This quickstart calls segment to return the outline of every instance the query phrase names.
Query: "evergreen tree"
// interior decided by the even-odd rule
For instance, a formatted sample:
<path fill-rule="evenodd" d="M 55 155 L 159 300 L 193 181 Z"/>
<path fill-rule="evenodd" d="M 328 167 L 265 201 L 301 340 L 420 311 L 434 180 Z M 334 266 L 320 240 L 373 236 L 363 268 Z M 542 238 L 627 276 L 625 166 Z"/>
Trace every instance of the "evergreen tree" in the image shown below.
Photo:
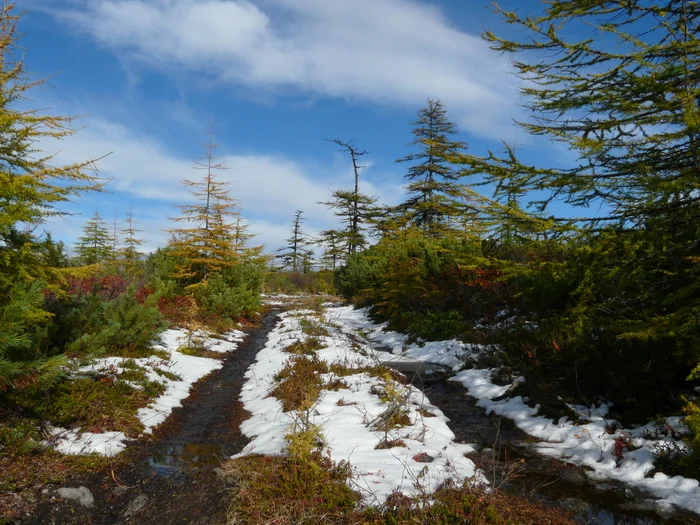
<path fill-rule="evenodd" d="M 429 235 L 436 237 L 442 235 L 448 228 L 450 220 L 460 214 L 460 208 L 457 199 L 461 186 L 456 182 L 460 176 L 452 164 L 453 159 L 466 147 L 464 143 L 451 140 L 451 135 L 457 134 L 455 124 L 448 120 L 446 112 L 440 100 L 428 99 L 426 108 L 420 110 L 418 120 L 412 124 L 416 126 L 412 131 L 416 139 L 410 144 L 418 147 L 418 151 L 396 161 L 414 163 L 408 170 L 405 177 L 409 182 L 407 189 L 410 197 L 398 207 L 407 222 L 412 223 Z"/>
<path fill-rule="evenodd" d="M 323 254 L 321 260 L 323 267 L 327 269 L 334 270 L 345 260 L 346 251 L 341 242 L 343 232 L 340 232 L 336 230 L 324 230 L 321 233 L 317 243 L 324 247 Z"/>
<path fill-rule="evenodd" d="M 193 204 L 179 205 L 182 215 L 172 220 L 186 224 L 182 227 L 167 230 L 171 235 L 170 244 L 173 248 L 173 255 L 182 259 L 184 263 L 178 267 L 174 277 L 185 281 L 190 285 L 196 285 L 207 280 L 208 276 L 236 263 L 235 250 L 235 227 L 229 220 L 236 217 L 237 201 L 230 196 L 228 188 L 229 183 L 221 181 L 217 178 L 217 171 L 228 168 L 213 155 L 218 146 L 213 141 L 213 132 L 208 132 L 209 142 L 204 146 L 206 155 L 196 161 L 194 168 L 205 172 L 203 179 L 199 181 L 182 180 L 197 202 Z"/>
<path fill-rule="evenodd" d="M 4 301 L 5 293 L 13 283 L 19 280 L 30 281 L 43 276 L 43 263 L 38 254 L 40 250 L 32 230 L 48 217 L 62 215 L 58 205 L 87 190 L 98 190 L 101 184 L 94 173 L 94 162 L 90 161 L 57 167 L 52 156 L 37 150 L 38 142 L 65 138 L 74 134 L 73 118 L 40 114 L 37 110 L 27 109 L 25 101 L 31 99 L 30 90 L 44 84 L 43 80 L 30 80 L 23 57 L 24 51 L 19 44 L 18 23 L 22 14 L 14 14 L 14 3 L 6 1 L 0 5 L 0 137 L 0 247 L 0 304 Z"/>
<path fill-rule="evenodd" d="M 44 240 L 40 242 L 39 246 L 42 254 L 42 263 L 49 268 L 63 268 L 68 266 L 68 258 L 65 252 L 65 244 L 61 241 L 58 242 L 54 241 L 50 232 L 46 232 Z"/>
<path fill-rule="evenodd" d="M 129 207 L 125 226 L 121 231 L 123 239 L 122 246 L 120 250 L 120 255 L 123 260 L 132 265 L 138 261 L 141 255 L 138 248 L 143 244 L 143 240 L 137 237 L 138 232 L 139 233 L 143 231 L 135 228 L 136 222 L 134 218 L 133 209 Z"/>
<path fill-rule="evenodd" d="M 512 54 L 521 78 L 531 120 L 519 123 L 529 133 L 557 140 L 577 156 L 569 167 L 524 164 L 509 147 L 505 155 L 462 156 L 471 173 L 481 173 L 512 195 L 527 196 L 536 211 L 545 213 L 562 201 L 580 209 L 577 217 L 552 217 L 538 233 L 569 234 L 563 246 L 569 254 L 569 259 L 511 265 L 506 272 L 518 276 L 541 323 L 527 335 L 529 342 L 512 335 L 504 344 L 504 350 L 522 355 L 523 347 L 544 363 L 562 389 L 573 384 L 588 396 L 604 393 L 614 399 L 631 400 L 649 397 L 649 392 L 675 394 L 700 356 L 700 276 L 697 269 L 700 258 L 700 195 L 697 176 L 700 172 L 700 4 L 687 0 L 582 1 L 544 0 L 541 14 L 527 16 L 497 8 L 505 22 L 517 28 L 518 40 L 505 39 L 487 31 L 484 36 L 496 51 Z M 542 298 L 561 288 L 566 292 L 550 305 Z M 582 229 L 577 237 L 571 233 L 570 223 Z M 667 398 L 658 395 L 654 402 L 664 402 Z"/>
<path fill-rule="evenodd" d="M 31 90 L 42 85 L 44 80 L 32 80 L 26 70 L 23 48 L 19 44 L 20 35 L 17 28 L 21 15 L 14 12 L 15 4 L 5 0 L 0 6 L 0 378 L 0 391 L 26 386 L 55 376 L 66 361 L 64 356 L 48 357 L 45 338 L 50 314 L 44 310 L 44 283 L 40 279 L 46 277 L 48 267 L 63 265 L 65 261 L 60 244 L 55 244 L 49 237 L 41 242 L 33 232 L 47 217 L 62 215 L 59 205 L 84 191 L 100 189 L 101 183 L 94 173 L 94 163 L 90 161 L 63 166 L 56 165 L 52 156 L 37 149 L 39 143 L 65 138 L 74 134 L 73 118 L 41 114 L 27 107 Z"/>
<path fill-rule="evenodd" d="M 302 224 L 306 219 L 302 217 L 303 211 L 296 210 L 292 225 L 291 235 L 286 241 L 286 245 L 278 251 L 276 258 L 280 259 L 283 263 L 283 268 L 288 268 L 295 273 L 304 270 L 306 266 L 305 261 L 308 262 L 308 258 L 310 253 L 308 240 L 302 229 Z"/>
<path fill-rule="evenodd" d="M 237 258 L 242 261 L 256 261 L 261 258 L 264 246 L 260 245 L 250 246 L 250 240 L 256 235 L 249 233 L 249 225 L 243 216 L 240 205 L 234 214 L 233 231 L 233 249 Z"/>
<path fill-rule="evenodd" d="M 113 252 L 112 248 L 113 238 L 97 210 L 96 210 L 92 217 L 87 221 L 83 228 L 83 235 L 80 237 L 76 246 L 76 251 L 82 263 L 86 265 L 98 264 L 107 260 L 111 257 Z"/>
<path fill-rule="evenodd" d="M 475 170 L 487 172 L 495 182 L 512 177 L 512 185 L 526 191 L 543 190 L 549 198 L 537 202 L 542 210 L 557 197 L 575 206 L 605 205 L 611 212 L 604 220 L 639 225 L 651 217 L 675 210 L 688 209 L 695 217 L 698 200 L 697 177 L 700 166 L 700 40 L 698 36 L 700 5 L 689 0 L 576 2 L 571 0 L 546 0 L 544 14 L 523 18 L 516 13 L 499 10 L 507 23 L 522 28 L 525 36 L 521 41 L 505 40 L 488 31 L 484 35 L 496 51 L 521 54 L 522 58 L 513 62 L 521 76 L 528 79 L 522 90 L 536 119 L 520 123 L 530 134 L 550 136 L 578 154 L 579 161 L 570 168 L 552 168 L 523 165 L 512 153 L 502 158 L 491 153 L 487 158 L 468 157 Z M 590 27 L 590 37 L 574 39 L 567 31 L 578 34 L 582 27 Z"/>
<path fill-rule="evenodd" d="M 360 150 L 349 141 L 342 141 L 338 139 L 329 140 L 340 146 L 350 154 L 353 168 L 354 180 L 354 190 L 337 190 L 332 193 L 332 200 L 324 203 L 335 211 L 335 215 L 339 217 L 344 226 L 343 230 L 339 231 L 335 241 L 340 243 L 344 248 L 347 255 L 353 255 L 367 246 L 367 239 L 366 226 L 372 219 L 376 212 L 375 208 L 376 198 L 360 193 L 359 186 L 360 171 L 365 167 L 359 164 L 359 158 L 367 154 L 366 150 Z"/>
<path fill-rule="evenodd" d="M 111 239 L 111 252 L 110 254 L 112 259 L 116 259 L 118 254 L 121 240 L 121 232 L 118 226 L 118 217 L 115 213 L 112 226 Z"/>

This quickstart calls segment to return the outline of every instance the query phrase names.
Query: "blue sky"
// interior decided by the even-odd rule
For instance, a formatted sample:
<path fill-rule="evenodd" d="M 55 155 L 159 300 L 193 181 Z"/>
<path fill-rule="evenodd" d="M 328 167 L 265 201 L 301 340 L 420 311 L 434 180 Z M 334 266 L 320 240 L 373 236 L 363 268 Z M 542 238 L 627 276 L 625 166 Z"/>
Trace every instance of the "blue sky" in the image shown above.
<path fill-rule="evenodd" d="M 358 147 L 368 150 L 361 189 L 391 205 L 402 201 L 404 164 L 394 162 L 409 152 L 411 123 L 428 96 L 441 99 L 473 153 L 485 153 L 488 148 L 500 149 L 499 140 L 522 143 L 528 158 L 554 160 L 566 154 L 546 143 L 536 144 L 517 132 L 511 118 L 523 118 L 517 79 L 510 72 L 508 58 L 493 53 L 477 34 L 485 27 L 497 29 L 500 22 L 483 1 L 353 0 L 25 0 L 29 12 L 22 21 L 27 67 L 35 77 L 53 75 L 49 87 L 34 92 L 34 104 L 56 114 L 81 116 L 79 133 L 60 144 L 41 144 L 62 163 L 110 155 L 99 162 L 100 175 L 111 178 L 109 193 L 85 196 L 66 208 L 80 214 L 46 225 L 57 239 L 73 244 L 85 220 L 97 208 L 106 221 L 121 220 L 131 205 L 148 250 L 166 243 L 168 218 L 177 214 L 173 205 L 189 201 L 180 179 L 202 175 L 192 169 L 212 119 L 216 120 L 220 156 L 230 169 L 222 173 L 258 238 L 272 252 L 287 236 L 295 209 L 304 210 L 308 234 L 336 225 L 332 212 L 319 204 L 335 189 L 352 187 L 349 158 L 323 138 L 352 139 Z"/>

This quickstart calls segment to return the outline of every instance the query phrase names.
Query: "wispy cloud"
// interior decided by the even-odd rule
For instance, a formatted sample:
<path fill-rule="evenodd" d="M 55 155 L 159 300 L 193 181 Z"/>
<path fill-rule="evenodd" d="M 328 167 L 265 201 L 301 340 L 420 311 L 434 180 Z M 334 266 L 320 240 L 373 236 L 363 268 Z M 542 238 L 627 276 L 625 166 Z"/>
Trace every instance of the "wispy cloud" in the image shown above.
<path fill-rule="evenodd" d="M 76 202 L 71 211 L 83 211 L 86 215 L 99 208 L 105 219 L 111 221 L 116 210 L 124 214 L 130 201 L 134 201 L 136 218 L 146 226 L 148 244 L 151 249 L 166 242 L 168 236 L 160 230 L 169 227 L 167 217 L 177 215 L 174 205 L 192 202 L 192 196 L 181 183 L 182 179 L 198 180 L 202 174 L 193 169 L 193 160 L 177 154 L 153 137 L 126 126 L 97 117 L 90 119 L 89 125 L 76 134 L 59 142 L 45 142 L 38 145 L 42 150 L 51 153 L 56 152 L 55 162 L 60 164 L 80 161 L 109 154 L 98 162 L 100 176 L 112 179 L 106 188 L 117 196 L 116 200 L 104 195 L 94 195 Z M 323 179 L 334 182 L 319 183 L 316 177 L 320 168 L 281 155 L 267 154 L 229 155 L 222 148 L 221 161 L 229 168 L 218 173 L 220 179 L 230 182 L 231 195 L 239 201 L 251 224 L 250 232 L 258 234 L 257 242 L 266 244 L 270 250 L 276 249 L 285 240 L 295 209 L 303 210 L 308 220 L 307 228 L 309 235 L 337 225 L 332 211 L 318 202 L 328 201 L 331 189 L 350 187 L 352 173 L 344 167 L 331 167 Z M 380 196 L 384 202 L 395 204 L 402 190 L 395 184 L 373 185 L 364 181 L 363 191 Z M 75 224 L 81 219 L 56 221 L 52 229 L 59 232 L 62 239 L 73 243 L 80 233 Z"/>
<path fill-rule="evenodd" d="M 494 55 L 477 35 L 456 29 L 438 8 L 413 0 L 303 0 L 174 0 L 34 0 L 34 7 L 51 13 L 64 23 L 83 32 L 114 52 L 157 68 L 195 72 L 228 83 L 260 91 L 289 93 L 290 89 L 309 94 L 373 102 L 379 104 L 421 106 L 426 97 L 439 97 L 447 104 L 456 121 L 473 134 L 493 138 L 509 137 L 512 133 L 511 117 L 515 112 L 516 89 L 505 59 Z"/>

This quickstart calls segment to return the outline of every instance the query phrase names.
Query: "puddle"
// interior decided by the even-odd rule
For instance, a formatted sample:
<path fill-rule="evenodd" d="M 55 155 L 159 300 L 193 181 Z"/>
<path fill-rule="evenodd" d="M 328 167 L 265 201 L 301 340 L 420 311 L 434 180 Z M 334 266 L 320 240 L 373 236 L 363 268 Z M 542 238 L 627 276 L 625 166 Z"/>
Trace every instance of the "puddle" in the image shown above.
<path fill-rule="evenodd" d="M 449 367 L 417 361 L 391 361 L 381 363 L 397 371 L 402 373 L 411 380 L 412 384 L 419 388 L 444 381 L 454 374 Z"/>
<path fill-rule="evenodd" d="M 208 443 L 200 444 L 172 445 L 161 446 L 149 457 L 148 464 L 156 474 L 167 476 L 183 473 L 192 473 L 201 469 L 212 469 L 217 466 L 224 460 L 230 456 L 220 445 Z"/>

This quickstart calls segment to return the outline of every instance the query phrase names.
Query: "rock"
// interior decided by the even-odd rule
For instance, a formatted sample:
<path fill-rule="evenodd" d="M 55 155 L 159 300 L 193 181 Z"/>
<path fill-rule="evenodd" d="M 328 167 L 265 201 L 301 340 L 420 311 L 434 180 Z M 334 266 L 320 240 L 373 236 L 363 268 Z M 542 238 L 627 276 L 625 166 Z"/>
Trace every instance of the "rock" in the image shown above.
<path fill-rule="evenodd" d="M 127 518 L 137 513 L 143 509 L 148 504 L 149 498 L 146 494 L 139 494 L 126 509 L 123 513 L 123 516 Z"/>
<path fill-rule="evenodd" d="M 586 513 L 590 509 L 590 505 L 586 502 L 580 499 L 576 498 L 563 498 L 557 501 L 558 505 L 567 510 L 576 514 L 582 514 Z"/>
<path fill-rule="evenodd" d="M 481 451 L 482 456 L 491 457 L 493 456 L 493 449 L 489 447 L 484 447 Z"/>
<path fill-rule="evenodd" d="M 94 498 L 90 490 L 86 486 L 81 486 L 77 488 L 62 487 L 58 489 L 57 492 L 60 497 L 64 499 L 74 501 L 87 508 L 94 508 Z"/>
<path fill-rule="evenodd" d="M 128 491 L 127 487 L 118 485 L 112 489 L 112 493 L 116 496 L 120 496 L 124 495 Z"/>
<path fill-rule="evenodd" d="M 588 478 L 584 473 L 579 470 L 575 469 L 567 469 L 562 471 L 559 475 L 560 479 L 565 482 L 573 485 L 578 487 L 582 487 L 588 485 Z"/>

